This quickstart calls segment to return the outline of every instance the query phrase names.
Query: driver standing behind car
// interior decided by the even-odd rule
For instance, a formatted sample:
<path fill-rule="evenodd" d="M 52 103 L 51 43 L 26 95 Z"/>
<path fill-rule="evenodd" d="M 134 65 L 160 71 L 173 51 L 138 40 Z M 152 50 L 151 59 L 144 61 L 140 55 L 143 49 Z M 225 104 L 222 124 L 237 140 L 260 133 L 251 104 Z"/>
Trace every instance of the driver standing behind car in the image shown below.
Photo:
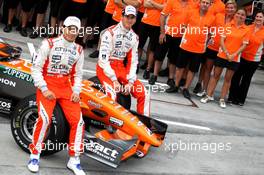
<path fill-rule="evenodd" d="M 52 114 L 56 103 L 59 103 L 70 126 L 69 147 L 69 154 L 70 158 L 68 162 L 67 167 L 77 175 L 85 175 L 85 174 L 80 165 L 80 161 L 79 157 L 83 150 L 83 146 L 84 123 L 82 117 L 80 105 L 80 99 L 79 94 L 81 90 L 82 70 L 84 59 L 84 55 L 82 47 L 74 42 L 79 33 L 79 29 L 81 28 L 81 21 L 76 17 L 70 16 L 65 19 L 64 23 L 63 34 L 57 38 L 52 38 L 43 41 L 41 45 L 32 67 L 32 75 L 35 85 L 37 88 L 36 96 L 38 108 L 38 114 L 39 116 L 34 127 L 32 142 L 29 147 L 31 152 L 30 156 L 30 160 L 28 164 L 28 169 L 32 172 L 38 172 L 39 168 L 39 161 L 41 150 L 43 147 L 43 141 L 45 138 L 46 132 L 48 127 L 51 122 Z"/>
<path fill-rule="evenodd" d="M 106 92 L 113 100 L 116 100 L 116 93 L 121 92 L 121 83 L 124 87 L 124 94 L 127 95 L 130 93 L 137 99 L 137 113 L 144 115 L 149 116 L 149 94 L 142 83 L 138 80 L 136 73 L 138 61 L 138 37 L 135 32 L 130 28 L 135 24 L 137 12 L 134 6 L 128 5 L 123 9 L 122 14 L 122 20 L 116 25 L 110 27 L 105 30 L 101 36 L 101 40 L 99 54 L 99 60 L 96 69 L 96 73 Z M 124 61 L 127 62 L 125 66 Z"/>

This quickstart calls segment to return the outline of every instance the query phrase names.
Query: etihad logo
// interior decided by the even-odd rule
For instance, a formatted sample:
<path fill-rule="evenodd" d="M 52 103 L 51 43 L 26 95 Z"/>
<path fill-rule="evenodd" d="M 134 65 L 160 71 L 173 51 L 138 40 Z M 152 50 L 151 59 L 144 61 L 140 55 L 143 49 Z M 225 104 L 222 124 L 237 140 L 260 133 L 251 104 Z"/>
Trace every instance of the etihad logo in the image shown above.
<path fill-rule="evenodd" d="M 76 55 L 77 54 L 75 50 L 62 47 L 56 47 L 55 50 L 56 51 L 67 53 L 68 52 L 73 55 Z"/>

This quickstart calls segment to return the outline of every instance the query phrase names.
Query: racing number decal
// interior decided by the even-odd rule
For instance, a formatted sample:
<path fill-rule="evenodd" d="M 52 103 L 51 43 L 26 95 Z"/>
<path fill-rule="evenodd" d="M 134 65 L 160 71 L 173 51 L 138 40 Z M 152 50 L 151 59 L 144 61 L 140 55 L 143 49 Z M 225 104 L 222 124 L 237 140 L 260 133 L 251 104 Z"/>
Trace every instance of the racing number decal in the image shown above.
<path fill-rule="evenodd" d="M 122 47 L 122 41 L 116 41 L 115 44 L 115 48 L 117 48 L 117 49 Z"/>

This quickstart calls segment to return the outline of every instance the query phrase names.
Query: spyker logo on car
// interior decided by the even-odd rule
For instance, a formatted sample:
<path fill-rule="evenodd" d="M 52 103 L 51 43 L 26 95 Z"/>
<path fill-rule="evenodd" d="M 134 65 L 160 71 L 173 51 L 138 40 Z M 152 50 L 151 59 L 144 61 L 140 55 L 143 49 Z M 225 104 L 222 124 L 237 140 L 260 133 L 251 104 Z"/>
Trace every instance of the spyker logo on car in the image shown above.
<path fill-rule="evenodd" d="M 119 153 L 117 150 L 109 148 L 104 146 L 99 143 L 92 140 L 86 140 L 85 143 L 86 143 L 85 146 L 87 149 L 88 150 L 98 155 L 99 156 L 111 161 L 114 161 L 117 157 Z"/>
<path fill-rule="evenodd" d="M 91 100 L 88 100 L 88 104 L 89 104 L 94 107 L 97 108 L 101 108 L 102 106 L 102 104 L 97 103 Z"/>
<path fill-rule="evenodd" d="M 119 127 L 122 127 L 124 122 L 123 121 L 113 117 L 110 117 L 110 120 L 109 120 L 111 124 L 113 124 Z"/>

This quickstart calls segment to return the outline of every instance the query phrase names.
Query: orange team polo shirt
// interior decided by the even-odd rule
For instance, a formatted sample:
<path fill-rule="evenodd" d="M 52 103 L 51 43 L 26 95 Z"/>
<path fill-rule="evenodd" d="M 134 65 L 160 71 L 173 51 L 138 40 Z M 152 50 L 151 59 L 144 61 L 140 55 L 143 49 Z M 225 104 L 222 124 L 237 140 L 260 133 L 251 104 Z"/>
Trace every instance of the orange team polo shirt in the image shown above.
<path fill-rule="evenodd" d="M 199 8 L 199 6 L 200 0 L 188 0 L 189 3 L 191 3 L 192 8 Z"/>
<path fill-rule="evenodd" d="M 238 27 L 235 25 L 234 21 L 233 21 L 229 23 L 224 26 L 228 29 L 222 36 L 223 37 L 225 37 L 225 39 L 224 43 L 226 48 L 230 55 L 234 53 L 241 47 L 243 43 L 248 43 L 249 41 L 249 28 L 245 25 Z M 220 46 L 219 51 L 217 56 L 221 58 L 226 59 L 226 55 L 223 51 L 221 47 Z M 233 61 L 236 62 L 240 62 L 240 58 L 241 54 L 235 57 Z"/>
<path fill-rule="evenodd" d="M 110 13 L 108 14 L 113 14 L 115 9 L 115 5 L 116 6 L 114 2 L 114 0 L 108 0 L 105 8 L 105 12 Z"/>
<path fill-rule="evenodd" d="M 257 62 L 261 61 L 261 57 L 263 53 L 264 43 L 264 27 L 256 32 L 255 31 L 255 26 L 254 24 L 249 26 L 249 31 L 250 35 L 249 39 L 249 43 L 245 49 L 242 53 L 242 58 L 247 59 L 245 60 Z"/>
<path fill-rule="evenodd" d="M 220 0 L 214 0 L 213 4 L 209 7 L 209 12 L 213 14 L 214 15 L 218 14 L 219 13 L 225 13 L 225 4 Z"/>
<path fill-rule="evenodd" d="M 116 21 L 116 22 L 120 22 L 121 21 L 122 13 L 122 8 L 115 4 L 115 9 L 112 16 L 112 19 Z"/>
<path fill-rule="evenodd" d="M 143 16 L 142 21 L 143 23 L 148 24 L 154 26 L 160 26 L 160 19 L 161 11 L 157 9 L 153 8 L 145 8 L 145 12 Z M 165 0 L 155 0 L 153 1 L 160 4 L 163 4 L 167 1 Z"/>
<path fill-rule="evenodd" d="M 162 14 L 169 17 L 167 19 L 166 30 L 166 34 L 167 34 L 173 37 L 182 37 L 182 32 L 180 32 L 181 28 L 183 26 L 185 19 L 187 16 L 188 11 L 192 9 L 191 3 L 189 1 L 188 4 L 184 7 L 183 7 L 180 1 L 182 0 L 167 0 L 167 2 L 161 13 Z"/>
<path fill-rule="evenodd" d="M 225 14 L 221 13 L 218 13 L 215 17 L 215 21 L 213 26 L 215 33 L 214 31 L 214 36 L 212 36 L 209 43 L 208 44 L 208 48 L 215 51 L 219 51 L 220 44 L 221 34 L 223 34 L 225 27 Z"/>
<path fill-rule="evenodd" d="M 206 49 L 206 43 L 208 39 L 208 34 L 210 31 L 210 27 L 213 25 L 215 17 L 209 13 L 207 12 L 205 16 L 201 17 L 198 8 L 192 10 L 190 10 L 187 15 L 185 22 L 184 22 L 187 27 L 184 34 L 183 35 L 181 42 L 180 47 L 184 50 L 195 53 L 204 53 Z"/>
<path fill-rule="evenodd" d="M 72 0 L 73 2 L 82 3 L 86 3 L 88 1 L 86 0 Z"/>
<path fill-rule="evenodd" d="M 119 6 L 115 4 L 115 9 L 113 14 L 112 19 L 116 21 L 116 22 L 120 22 L 122 17 L 122 7 L 119 7 Z M 142 0 L 138 0 L 141 4 L 142 4 Z"/>
<path fill-rule="evenodd" d="M 144 1 L 145 0 L 141 0 L 142 2 L 138 10 L 139 12 L 144 13 L 145 12 Z"/>

